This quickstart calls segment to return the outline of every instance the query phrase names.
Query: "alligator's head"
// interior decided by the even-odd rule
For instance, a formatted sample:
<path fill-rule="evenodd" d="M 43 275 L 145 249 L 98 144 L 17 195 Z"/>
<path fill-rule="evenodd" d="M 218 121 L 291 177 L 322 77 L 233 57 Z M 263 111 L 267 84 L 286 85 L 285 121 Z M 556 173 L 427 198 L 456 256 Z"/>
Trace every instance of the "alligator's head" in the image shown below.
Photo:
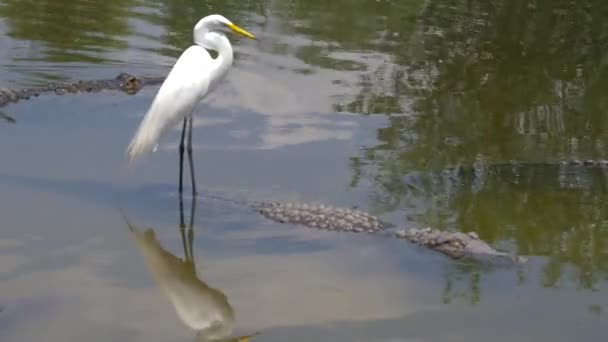
<path fill-rule="evenodd" d="M 127 73 L 121 73 L 115 78 L 120 82 L 119 86 L 121 90 L 131 95 L 136 93 L 143 87 L 141 80 L 134 76 Z"/>

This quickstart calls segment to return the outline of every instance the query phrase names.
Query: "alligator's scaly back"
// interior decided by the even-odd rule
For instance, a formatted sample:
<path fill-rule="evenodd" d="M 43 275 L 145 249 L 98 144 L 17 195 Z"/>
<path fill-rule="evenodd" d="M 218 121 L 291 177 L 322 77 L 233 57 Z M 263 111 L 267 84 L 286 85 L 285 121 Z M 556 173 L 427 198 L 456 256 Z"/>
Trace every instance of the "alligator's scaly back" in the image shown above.
<path fill-rule="evenodd" d="M 285 203 L 271 202 L 257 204 L 256 208 L 260 214 L 267 218 L 278 222 L 285 223 L 300 224 L 308 227 L 334 231 L 363 232 L 367 232 L 371 233 L 381 231 L 387 226 L 376 217 L 361 211 L 350 209 L 332 207 L 321 204 L 291 203 Z"/>
<path fill-rule="evenodd" d="M 50 83 L 46 85 L 37 87 L 18 89 L 0 88 L 0 107 L 23 100 L 27 100 L 33 97 L 37 97 L 44 94 L 50 94 L 61 95 L 83 93 L 90 93 L 99 92 L 105 90 L 111 90 L 120 91 L 130 95 L 135 94 L 145 86 L 156 85 L 161 83 L 165 79 L 161 77 L 143 77 L 139 78 L 126 73 L 122 73 L 111 79 L 65 82 Z"/>

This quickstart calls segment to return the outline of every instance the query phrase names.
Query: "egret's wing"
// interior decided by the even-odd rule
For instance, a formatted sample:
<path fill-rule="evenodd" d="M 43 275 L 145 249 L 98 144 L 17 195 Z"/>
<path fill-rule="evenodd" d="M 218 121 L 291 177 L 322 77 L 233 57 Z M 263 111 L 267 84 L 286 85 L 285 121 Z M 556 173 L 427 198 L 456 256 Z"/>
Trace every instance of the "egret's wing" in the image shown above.
<path fill-rule="evenodd" d="M 201 100 L 208 90 L 210 77 L 210 72 L 213 65 L 213 60 L 209 54 L 202 46 L 192 46 L 184 51 L 161 86 L 150 108 L 143 119 L 127 150 L 128 156 L 131 161 L 153 149 L 162 135 L 169 129 L 173 127 L 186 116 L 191 114 L 196 104 Z"/>

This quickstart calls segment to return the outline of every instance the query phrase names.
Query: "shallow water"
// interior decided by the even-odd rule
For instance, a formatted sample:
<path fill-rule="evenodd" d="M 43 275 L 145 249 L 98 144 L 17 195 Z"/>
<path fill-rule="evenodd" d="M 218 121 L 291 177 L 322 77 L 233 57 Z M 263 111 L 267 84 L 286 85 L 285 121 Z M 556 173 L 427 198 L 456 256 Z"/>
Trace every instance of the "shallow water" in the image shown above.
<path fill-rule="evenodd" d="M 110 78 L 121 72 L 154 76 L 165 75 L 182 49 L 190 44 L 192 25 L 211 11 L 221 13 L 258 36 L 257 42 L 231 37 L 236 51 L 235 66 L 216 93 L 198 107 L 194 137 L 196 178 L 202 192 L 196 207 L 192 243 L 196 273 L 176 260 L 185 256 L 179 225 L 176 145 L 179 129 L 163 139 L 158 151 L 130 168 L 125 162 L 124 149 L 158 88 L 149 87 L 132 96 L 114 92 L 68 96 L 45 96 L 0 108 L 16 120 L 14 125 L 0 120 L 0 341 L 96 341 L 192 341 L 197 333 L 181 321 L 170 300 L 171 289 L 184 285 L 202 297 L 188 297 L 201 311 L 226 310 L 214 289 L 224 294 L 234 314 L 232 337 L 260 332 L 252 341 L 513 341 L 605 341 L 608 273 L 608 232 L 605 171 L 590 168 L 568 169 L 545 161 L 606 158 L 605 38 L 608 28 L 604 19 L 608 6 L 597 0 L 574 6 L 567 1 L 221 1 L 0 1 L 0 86 L 19 88 L 58 80 Z M 400 226 L 427 226 L 477 232 L 488 242 L 531 258 L 523 268 L 480 269 L 394 239 L 321 231 L 269 222 L 247 207 L 213 199 L 213 194 L 235 199 L 313 201 L 342 206 L 358 206 Z M 157 238 L 138 243 L 121 214 L 122 210 L 140 232 L 152 227 Z M 476 166 L 472 173 L 438 172 L 454 165 Z M 520 169 L 502 164 L 512 160 L 531 163 Z M 189 219 L 191 199 L 185 196 L 185 217 Z"/>

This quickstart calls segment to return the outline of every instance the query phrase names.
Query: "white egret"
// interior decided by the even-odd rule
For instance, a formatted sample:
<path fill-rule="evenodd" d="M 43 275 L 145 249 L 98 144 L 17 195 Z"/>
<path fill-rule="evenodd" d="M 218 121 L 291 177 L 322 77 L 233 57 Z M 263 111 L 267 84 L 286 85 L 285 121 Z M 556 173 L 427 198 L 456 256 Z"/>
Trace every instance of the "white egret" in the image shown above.
<path fill-rule="evenodd" d="M 160 88 L 148 111 L 145 115 L 127 149 L 129 162 L 153 149 L 162 135 L 183 120 L 180 144 L 179 148 L 180 160 L 179 192 L 182 193 L 182 185 L 184 142 L 185 134 L 188 129 L 188 139 L 186 148 L 189 159 L 193 197 L 197 194 L 192 161 L 192 114 L 196 105 L 210 92 L 216 87 L 220 80 L 224 78 L 233 62 L 233 50 L 229 41 L 222 30 L 226 28 L 251 39 L 256 39 L 254 35 L 239 27 L 223 16 L 215 14 L 204 17 L 198 21 L 193 30 L 194 44 L 184 51 L 175 64 Z M 206 49 L 217 51 L 218 55 L 214 60 Z"/>

